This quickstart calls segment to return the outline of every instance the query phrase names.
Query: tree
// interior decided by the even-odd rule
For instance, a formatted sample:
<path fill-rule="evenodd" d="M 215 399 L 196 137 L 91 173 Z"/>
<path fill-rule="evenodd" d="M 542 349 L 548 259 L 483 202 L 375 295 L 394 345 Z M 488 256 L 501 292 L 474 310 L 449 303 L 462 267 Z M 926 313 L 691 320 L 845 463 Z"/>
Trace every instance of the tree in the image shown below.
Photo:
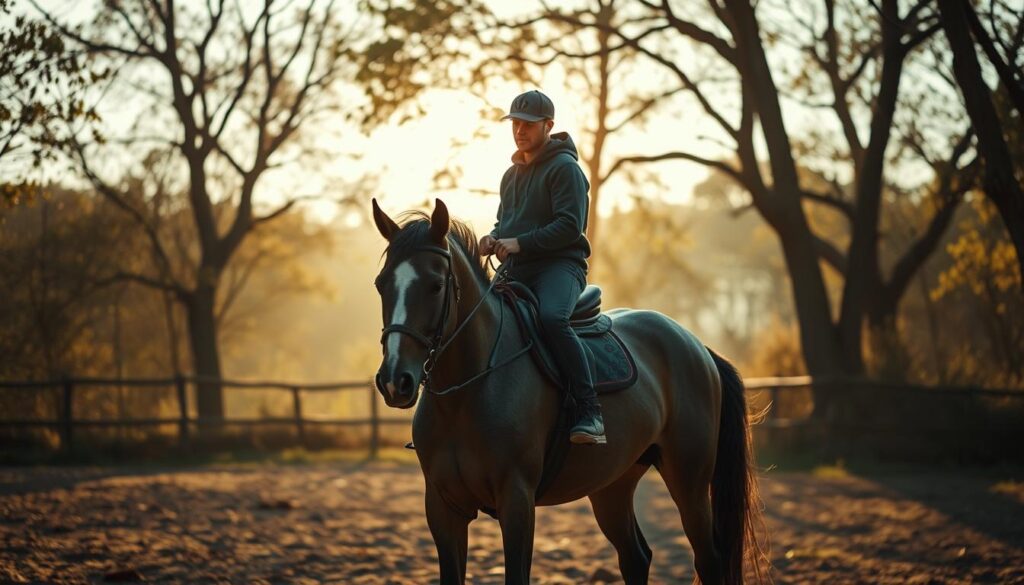
<path fill-rule="evenodd" d="M 937 0 L 944 32 L 952 50 L 953 70 L 974 129 L 978 137 L 978 149 L 985 162 L 983 180 L 986 194 L 995 203 L 1006 226 L 1016 249 L 1020 272 L 1024 276 L 1024 187 L 1022 183 L 1023 170 L 1018 170 L 1003 135 L 1003 127 L 1010 121 L 1000 119 L 992 100 L 992 93 L 984 79 L 971 34 L 982 43 L 1000 75 L 1004 88 L 1016 109 L 1018 118 L 1024 115 L 1024 81 L 1016 78 L 992 47 L 992 43 L 981 26 L 974 10 L 965 0 Z M 1017 49 L 1022 45 L 1018 37 L 1016 44 Z"/>
<path fill-rule="evenodd" d="M 141 271 L 121 271 L 117 277 L 170 293 L 184 308 L 194 371 L 198 377 L 198 413 L 204 419 L 224 416 L 216 306 L 225 271 L 244 240 L 255 230 L 288 212 L 306 196 L 293 194 L 272 207 L 257 205 L 256 196 L 268 175 L 295 160 L 316 150 L 312 134 L 300 130 L 347 120 L 366 128 L 385 119 L 424 86 L 411 76 L 429 43 L 411 44 L 408 37 L 441 39 L 451 13 L 440 10 L 394 10 L 375 12 L 363 4 L 364 13 L 342 10 L 331 1 L 311 0 L 302 4 L 269 0 L 257 6 L 214 0 L 200 6 L 172 1 L 128 0 L 105 3 L 88 26 L 67 24 L 36 5 L 49 23 L 99 62 L 119 66 L 115 80 L 121 98 L 134 106 L 118 114 L 134 118 L 128 137 L 98 142 L 76 136 L 68 153 L 94 188 L 135 220 L 145 233 L 155 262 Z M 186 195 L 196 249 L 194 261 L 185 272 L 175 271 L 166 242 L 141 201 L 131 200 L 103 165 L 125 168 L 139 144 L 154 144 L 163 148 L 178 171 L 171 175 Z M 402 39 L 388 36 L 391 18 L 404 18 L 411 23 Z M 340 87 L 354 79 L 358 85 Z"/>
<path fill-rule="evenodd" d="M 81 55 L 70 50 L 58 32 L 46 23 L 22 14 L 15 15 L 17 6 L 15 0 L 0 0 L 0 44 L 4 49 L 0 54 L 0 167 L 7 177 L 0 195 L 0 205 L 15 205 L 19 199 L 31 196 L 37 189 L 26 181 L 31 170 L 39 167 L 44 160 L 53 160 L 55 150 L 68 138 L 61 130 L 66 122 L 95 121 L 95 113 L 82 102 L 82 93 L 88 84 L 101 80 L 104 76 L 88 67 Z"/>
<path fill-rule="evenodd" d="M 773 41 L 751 4 L 744 0 L 710 1 L 707 14 L 680 13 L 670 3 L 639 0 L 647 12 L 636 16 L 631 26 L 615 29 L 565 11 L 556 17 L 577 26 L 607 30 L 619 44 L 629 47 L 673 73 L 704 113 L 721 128 L 721 141 L 732 146 L 732 156 L 716 160 L 689 152 L 675 151 L 636 159 L 640 161 L 678 159 L 701 163 L 728 176 L 750 194 L 750 201 L 779 237 L 791 279 L 804 354 L 810 371 L 815 374 L 860 373 L 863 369 L 861 335 L 871 296 L 882 284 L 878 260 L 879 222 L 884 190 L 884 170 L 905 58 L 938 28 L 925 2 L 917 2 L 901 16 L 896 1 L 883 1 L 872 19 L 878 31 L 876 39 L 840 53 L 833 1 L 823 1 L 825 17 L 817 20 L 812 48 L 831 85 L 829 93 L 849 145 L 849 156 L 856 173 L 851 196 L 831 190 L 811 190 L 799 169 L 799 141 L 793 138 L 782 105 L 785 96 L 775 81 L 779 76 L 770 63 L 766 43 Z M 698 82 L 686 62 L 673 58 L 666 45 L 674 40 L 685 40 L 719 62 L 719 79 L 731 72 L 735 98 L 717 99 L 708 93 L 708 84 Z M 814 233 L 806 215 L 805 202 L 829 206 L 850 217 L 850 247 L 844 254 Z M 879 73 L 865 99 L 870 102 L 868 137 L 861 137 L 857 118 L 849 109 L 847 92 L 857 84 L 858 77 L 873 63 Z M 844 268 L 845 280 L 838 318 L 834 320 L 820 263 L 823 259 Z M 769 157 L 763 166 L 756 152 L 762 138 Z"/>
<path fill-rule="evenodd" d="M 97 341 L 97 322 L 103 318 L 106 308 L 104 287 L 96 284 L 117 257 L 129 256 L 135 242 L 128 222 L 109 205 L 99 204 L 87 193 L 50 187 L 46 196 L 16 203 L 6 213 L 4 229 L 0 231 L 0 283 L 6 292 L 0 315 L 0 376 L 15 379 L 56 379 L 66 374 L 99 375 L 106 360 L 106 348 Z"/>
<path fill-rule="evenodd" d="M 935 86 L 922 76 L 932 74 L 921 60 L 909 60 L 915 45 L 927 43 L 935 29 L 934 18 L 914 11 L 924 11 L 924 4 L 915 5 L 902 22 L 907 40 L 902 44 L 885 41 L 885 28 L 872 26 L 878 19 L 867 6 L 825 0 L 823 24 L 819 28 L 812 18 L 794 18 L 806 33 L 793 44 L 807 56 L 808 62 L 788 85 L 787 94 L 816 109 L 832 109 L 841 130 L 837 136 L 825 134 L 821 145 L 808 145 L 806 139 L 795 143 L 804 154 L 800 164 L 809 171 L 800 177 L 814 182 L 810 200 L 833 207 L 854 225 L 850 249 L 844 254 L 819 238 L 823 259 L 844 276 L 843 311 L 853 315 L 865 312 L 872 329 L 887 329 L 912 276 L 933 252 L 941 235 L 945 232 L 965 191 L 972 186 L 973 163 L 961 163 L 971 144 L 971 133 L 959 130 L 962 116 L 942 107 L 942 99 L 927 95 Z M 888 278 L 883 277 L 882 234 L 878 230 L 885 222 L 885 209 L 914 194 L 933 204 L 917 208 L 925 218 L 918 236 L 892 259 Z M 924 163 L 932 172 L 922 185 L 910 187 L 886 177 L 886 168 L 898 171 L 915 163 Z M 846 187 L 836 179 L 838 169 L 848 169 L 852 179 Z M 871 131 L 866 144 L 858 121 L 871 119 Z M 819 71 L 825 91 L 817 91 L 813 71 Z M 848 329 L 854 329 L 858 319 L 839 316 Z M 851 271 L 864 271 L 866 278 L 851 278 Z M 768 34 L 786 35 L 782 25 Z M 900 68 L 889 75 L 887 68 Z M 859 257 L 860 266 L 850 262 Z"/>

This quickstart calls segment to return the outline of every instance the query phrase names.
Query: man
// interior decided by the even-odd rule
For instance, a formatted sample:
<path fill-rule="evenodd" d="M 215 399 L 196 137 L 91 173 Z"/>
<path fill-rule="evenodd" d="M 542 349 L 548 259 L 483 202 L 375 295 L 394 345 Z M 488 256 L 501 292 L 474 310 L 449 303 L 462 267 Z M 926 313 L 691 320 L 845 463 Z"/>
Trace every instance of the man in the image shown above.
<path fill-rule="evenodd" d="M 583 346 L 569 324 L 569 318 L 579 296 L 586 284 L 587 260 L 592 250 L 584 234 L 587 217 L 589 184 L 578 164 L 578 153 L 568 133 L 551 134 L 555 106 L 545 94 L 535 90 L 516 97 L 505 120 L 510 118 L 517 150 L 512 157 L 513 164 L 502 177 L 500 188 L 501 197 L 494 230 L 480 239 L 481 254 L 496 254 L 503 263 L 511 253 L 516 255 L 508 276 L 530 287 L 539 301 L 539 318 L 542 331 L 561 368 L 577 407 L 577 420 L 570 432 L 570 441 L 581 444 L 596 444 L 606 442 L 603 420 Z"/>

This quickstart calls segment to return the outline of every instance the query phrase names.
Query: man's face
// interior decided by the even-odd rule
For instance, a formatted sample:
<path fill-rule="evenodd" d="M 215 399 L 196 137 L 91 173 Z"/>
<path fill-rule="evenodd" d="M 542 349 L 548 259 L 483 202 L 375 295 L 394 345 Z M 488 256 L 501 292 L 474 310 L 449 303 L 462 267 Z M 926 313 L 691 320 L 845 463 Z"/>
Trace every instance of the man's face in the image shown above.
<path fill-rule="evenodd" d="M 534 152 L 541 148 L 545 143 L 551 128 L 553 125 L 553 120 L 542 120 L 534 122 L 529 122 L 517 119 L 512 119 L 513 136 L 518 150 L 525 152 Z"/>

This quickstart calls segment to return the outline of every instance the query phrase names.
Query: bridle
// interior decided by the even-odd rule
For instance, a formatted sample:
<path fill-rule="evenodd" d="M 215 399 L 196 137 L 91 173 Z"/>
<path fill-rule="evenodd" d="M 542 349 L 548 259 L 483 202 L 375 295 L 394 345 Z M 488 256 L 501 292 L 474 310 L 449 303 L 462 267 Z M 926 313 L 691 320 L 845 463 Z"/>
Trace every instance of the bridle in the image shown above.
<path fill-rule="evenodd" d="M 402 324 L 392 324 L 382 329 L 381 343 L 383 344 L 390 333 L 395 332 L 409 335 L 429 349 L 427 361 L 424 365 L 424 373 L 429 372 L 428 367 L 432 369 L 437 350 L 440 345 L 451 310 L 452 291 L 454 290 L 457 304 L 460 297 L 460 291 L 451 266 L 451 255 L 449 251 L 443 248 L 435 246 L 419 246 L 414 250 L 433 253 L 440 255 L 446 259 L 447 267 L 445 282 L 445 294 L 444 303 L 441 315 L 433 336 L 429 338 L 418 331 Z"/>
<path fill-rule="evenodd" d="M 440 396 L 447 395 L 464 387 L 500 368 L 511 363 L 532 349 L 533 341 L 499 364 L 494 364 L 493 360 L 500 340 L 504 321 L 504 307 L 500 311 L 499 328 L 488 359 L 488 368 L 461 383 L 442 390 L 434 390 L 430 385 L 431 374 L 438 359 L 451 344 L 459 333 L 466 327 L 497 284 L 506 280 L 508 270 L 512 264 L 511 257 L 495 270 L 495 275 L 481 298 L 448 338 L 444 341 L 444 333 L 451 315 L 453 292 L 456 306 L 461 298 L 461 292 L 453 270 L 451 252 L 443 247 L 425 245 L 416 247 L 414 251 L 438 254 L 445 258 L 447 267 L 444 304 L 441 315 L 433 336 L 429 337 L 410 327 L 400 324 L 392 324 L 382 329 L 381 345 L 391 333 L 407 334 L 429 350 L 422 367 L 423 375 L 421 384 L 427 392 Z M 377 388 L 381 389 L 379 375 L 374 377 Z"/>

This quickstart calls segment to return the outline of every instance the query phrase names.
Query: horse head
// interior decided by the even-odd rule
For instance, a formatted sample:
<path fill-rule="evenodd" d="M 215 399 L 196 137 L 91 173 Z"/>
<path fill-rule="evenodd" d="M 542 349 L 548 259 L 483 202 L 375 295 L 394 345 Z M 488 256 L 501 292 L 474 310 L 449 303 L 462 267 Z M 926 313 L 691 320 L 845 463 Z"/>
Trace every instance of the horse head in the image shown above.
<path fill-rule="evenodd" d="M 401 227 L 382 210 L 373 199 L 373 217 L 378 230 L 388 242 L 384 265 L 374 283 L 381 297 L 384 329 L 382 333 L 383 361 L 375 377 L 375 383 L 389 407 L 411 408 L 418 399 L 419 387 L 432 366 L 433 354 L 454 318 L 458 297 L 451 264 L 451 253 L 447 239 L 450 223 L 447 207 L 438 199 L 429 220 L 411 221 Z"/>

